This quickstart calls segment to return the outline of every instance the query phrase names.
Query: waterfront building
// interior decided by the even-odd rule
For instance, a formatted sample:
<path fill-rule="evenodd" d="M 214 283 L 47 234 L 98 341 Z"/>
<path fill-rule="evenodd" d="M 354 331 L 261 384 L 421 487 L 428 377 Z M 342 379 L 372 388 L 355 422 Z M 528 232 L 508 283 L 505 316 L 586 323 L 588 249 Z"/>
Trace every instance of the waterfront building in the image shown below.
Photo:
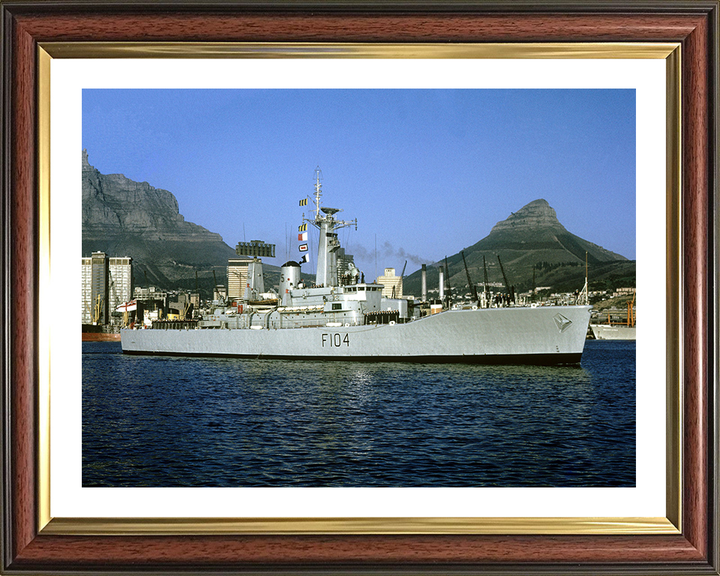
<path fill-rule="evenodd" d="M 235 299 L 243 298 L 248 281 L 248 265 L 253 262 L 253 258 L 235 258 L 228 260 L 227 271 L 227 279 L 228 283 L 227 292 L 227 296 L 230 300 Z"/>
<path fill-rule="evenodd" d="M 337 269 L 338 277 L 341 278 L 350 272 L 350 271 L 354 266 L 354 256 L 346 253 L 345 248 L 341 247 L 336 250 Z"/>
<path fill-rule="evenodd" d="M 132 258 L 128 257 L 110 257 L 108 260 L 109 282 L 109 313 L 115 311 L 118 306 L 130 300 L 133 292 L 132 265 Z"/>
<path fill-rule="evenodd" d="M 617 297 L 633 295 L 637 292 L 635 287 L 620 287 L 615 290 L 612 296 L 613 298 Z"/>
<path fill-rule="evenodd" d="M 112 314 L 119 305 L 129 301 L 132 296 L 132 257 L 110 257 L 102 251 L 93 252 L 91 256 L 82 258 L 81 275 L 81 315 L 83 324 L 111 324 Z"/>
<path fill-rule="evenodd" d="M 384 275 L 378 277 L 376 283 L 383 285 L 382 296 L 384 298 L 402 298 L 403 294 L 403 287 L 402 276 L 395 276 L 395 268 L 385 268 Z"/>

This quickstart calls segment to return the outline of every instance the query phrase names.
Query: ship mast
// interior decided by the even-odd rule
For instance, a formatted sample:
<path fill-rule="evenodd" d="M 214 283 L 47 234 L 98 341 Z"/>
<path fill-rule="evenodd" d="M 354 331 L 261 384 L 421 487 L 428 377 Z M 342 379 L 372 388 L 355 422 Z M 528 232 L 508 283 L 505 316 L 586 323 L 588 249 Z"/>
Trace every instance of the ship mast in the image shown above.
<path fill-rule="evenodd" d="M 588 273 L 588 253 L 586 250 L 585 267 L 585 283 L 583 288 L 578 297 L 576 302 L 578 305 L 582 304 L 589 305 L 589 296 Z"/>
<path fill-rule="evenodd" d="M 321 207 L 320 199 L 322 194 L 320 180 L 322 174 L 320 169 L 318 165 L 315 170 L 315 176 L 316 180 L 315 187 L 315 194 L 316 216 L 316 220 L 319 220 L 320 216 L 320 205 Z"/>
<path fill-rule="evenodd" d="M 318 253 L 316 279 L 316 284 L 320 286 L 338 286 L 337 261 L 337 251 L 340 246 L 336 231 L 342 227 L 354 226 L 357 231 L 357 219 L 350 221 L 337 220 L 334 215 L 342 209 L 325 207 L 321 206 L 322 187 L 320 182 L 321 172 L 318 166 L 315 171 L 315 219 L 303 219 L 319 229 Z"/>

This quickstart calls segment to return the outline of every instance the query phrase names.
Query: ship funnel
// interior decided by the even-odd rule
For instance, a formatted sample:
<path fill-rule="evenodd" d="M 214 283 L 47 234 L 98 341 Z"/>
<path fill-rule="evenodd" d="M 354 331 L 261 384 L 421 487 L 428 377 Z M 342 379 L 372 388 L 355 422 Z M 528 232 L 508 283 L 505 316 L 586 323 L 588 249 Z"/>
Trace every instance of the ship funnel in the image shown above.
<path fill-rule="evenodd" d="M 426 264 L 422 264 L 421 279 L 421 295 L 422 301 L 427 301 L 427 269 Z"/>
<path fill-rule="evenodd" d="M 300 275 L 301 271 L 300 266 L 296 261 L 288 261 L 281 267 L 280 272 L 281 276 L 279 288 L 281 303 L 284 306 L 289 306 L 291 302 L 290 290 L 297 288 L 300 281 Z"/>
<path fill-rule="evenodd" d="M 442 268 L 442 266 L 439 270 L 439 298 L 441 303 L 444 303 L 445 294 L 444 277 L 444 272 Z"/>
<path fill-rule="evenodd" d="M 248 269 L 247 284 L 244 296 L 244 300 L 255 300 L 259 299 L 259 295 L 265 291 L 264 286 L 262 262 L 255 258 L 253 261 L 248 264 Z"/>

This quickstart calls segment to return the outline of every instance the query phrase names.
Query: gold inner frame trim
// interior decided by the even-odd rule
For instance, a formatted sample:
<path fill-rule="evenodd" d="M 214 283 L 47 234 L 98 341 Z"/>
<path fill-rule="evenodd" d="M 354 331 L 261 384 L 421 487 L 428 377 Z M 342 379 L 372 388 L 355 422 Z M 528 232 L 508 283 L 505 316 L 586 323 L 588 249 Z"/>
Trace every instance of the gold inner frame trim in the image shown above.
<path fill-rule="evenodd" d="M 254 534 L 258 535 L 299 534 L 329 535 L 334 534 L 400 534 L 404 535 L 421 534 L 514 534 L 556 535 L 565 534 L 587 535 L 628 534 L 678 534 L 677 530 L 667 518 L 451 518 L 436 517 L 416 518 L 377 518 L 278 518 L 266 519 L 258 518 L 236 519 L 184 518 L 162 519 L 121 518 L 105 519 L 95 518 L 73 519 L 60 518 L 52 520 L 43 530 L 43 534 L 83 535 L 126 535 L 130 534 L 161 535 L 216 534 L 229 535 Z"/>
<path fill-rule="evenodd" d="M 38 445 L 38 527 L 41 534 L 94 535 L 288 534 L 575 534 L 580 535 L 679 534 L 681 530 L 682 451 L 682 391 L 680 379 L 682 330 L 680 277 L 681 185 L 681 64 L 680 43 L 407 44 L 245 43 L 132 43 L 62 42 L 38 44 L 38 118 L 39 298 L 40 320 L 39 324 Z M 52 58 L 341 58 L 572 59 L 664 59 L 667 63 L 666 101 L 667 137 L 667 319 L 666 518 L 574 518 L 548 517 L 496 518 L 227 518 L 52 518 L 50 506 L 50 328 L 42 319 L 49 309 L 50 239 L 50 74 Z"/>
<path fill-rule="evenodd" d="M 53 58 L 292 58 L 351 58 L 440 59 L 444 58 L 469 59 L 665 59 L 678 47 L 678 43 L 564 43 L 446 44 L 422 43 L 415 44 L 307 43 L 195 43 L 173 42 L 152 43 L 112 42 L 50 42 L 39 44 Z"/>
<path fill-rule="evenodd" d="M 681 244 L 682 216 L 680 208 L 682 192 L 682 153 L 680 144 L 682 131 L 681 97 L 682 93 L 681 79 L 682 75 L 681 60 L 682 49 L 680 45 L 666 59 L 666 223 L 667 230 L 666 291 L 666 411 L 666 510 L 667 518 L 682 531 L 682 507 L 681 502 L 682 486 L 682 421 L 683 407 L 682 364 L 683 329 L 682 306 L 681 260 L 682 248 Z"/>
<path fill-rule="evenodd" d="M 38 120 L 37 131 L 38 193 L 38 243 L 39 247 L 38 262 L 39 301 L 38 330 L 39 345 L 38 350 L 38 446 L 37 461 L 39 473 L 38 500 L 39 527 L 50 522 L 50 397 L 50 328 L 48 318 L 53 309 L 49 287 L 50 275 L 50 82 L 51 57 L 44 50 L 39 49 L 37 62 L 38 80 Z"/>

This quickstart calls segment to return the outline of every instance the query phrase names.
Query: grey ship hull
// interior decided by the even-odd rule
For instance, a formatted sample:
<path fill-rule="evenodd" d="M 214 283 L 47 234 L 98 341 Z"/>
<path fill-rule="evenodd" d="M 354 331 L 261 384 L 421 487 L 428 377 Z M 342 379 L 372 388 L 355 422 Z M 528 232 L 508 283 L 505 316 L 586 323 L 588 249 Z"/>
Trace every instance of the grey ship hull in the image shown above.
<path fill-rule="evenodd" d="M 502 308 L 450 310 L 407 323 L 357 326 L 335 326 L 277 329 L 166 329 L 123 330 L 121 334 L 123 353 L 192 356 L 229 356 L 233 357 L 393 361 L 454 361 L 484 363 L 515 363 L 548 364 L 579 363 L 583 351 L 590 315 L 590 306 L 560 306 L 528 308 Z"/>

